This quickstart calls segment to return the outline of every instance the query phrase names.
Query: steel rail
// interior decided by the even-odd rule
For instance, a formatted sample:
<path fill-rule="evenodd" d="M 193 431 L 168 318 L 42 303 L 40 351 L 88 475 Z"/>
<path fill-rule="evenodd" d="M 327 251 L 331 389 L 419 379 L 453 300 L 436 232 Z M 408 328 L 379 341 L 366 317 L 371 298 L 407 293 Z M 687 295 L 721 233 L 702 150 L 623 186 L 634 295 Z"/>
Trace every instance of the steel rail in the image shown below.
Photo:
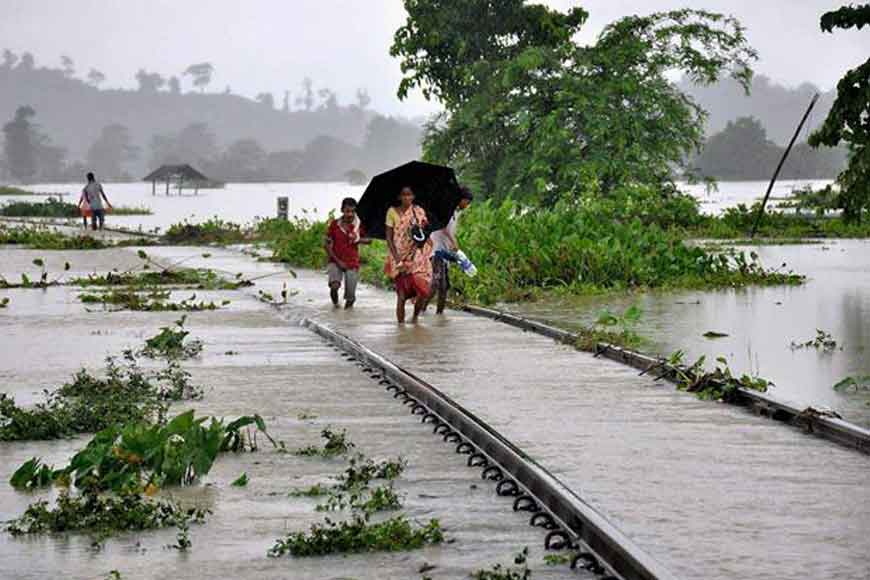
<path fill-rule="evenodd" d="M 570 547 L 581 550 L 571 565 L 584 564 L 588 570 L 624 580 L 666 580 L 674 578 L 664 567 L 637 546 L 605 517 L 548 471 L 486 423 L 437 388 L 351 338 L 314 320 L 304 319 L 302 324 L 357 360 L 389 389 L 396 390 L 395 397 L 404 397 L 404 404 L 412 403 L 412 413 L 421 414 L 424 422 L 431 419 L 435 425 L 435 432 L 443 434 L 445 439 L 458 443 L 457 452 L 469 454 L 468 465 L 483 467 L 483 478 L 498 481 L 498 493 L 515 497 L 514 510 L 532 512 L 531 525 L 541 521 L 549 532 L 545 543 L 547 548 Z"/>
<path fill-rule="evenodd" d="M 759 414 L 799 427 L 804 431 L 870 455 L 870 430 L 864 428 L 811 407 L 800 408 L 792 404 L 775 398 L 768 394 L 740 387 L 736 391 L 736 404 L 752 408 Z M 677 384 L 678 369 L 664 360 L 629 349 L 606 343 L 598 342 L 594 354 L 628 365 L 645 372 L 655 369 L 661 369 L 657 377 Z M 575 344 L 579 338 L 577 334 L 543 323 L 500 311 L 476 306 L 466 305 L 461 309 L 471 314 L 484 317 L 551 338 L 562 343 Z"/>

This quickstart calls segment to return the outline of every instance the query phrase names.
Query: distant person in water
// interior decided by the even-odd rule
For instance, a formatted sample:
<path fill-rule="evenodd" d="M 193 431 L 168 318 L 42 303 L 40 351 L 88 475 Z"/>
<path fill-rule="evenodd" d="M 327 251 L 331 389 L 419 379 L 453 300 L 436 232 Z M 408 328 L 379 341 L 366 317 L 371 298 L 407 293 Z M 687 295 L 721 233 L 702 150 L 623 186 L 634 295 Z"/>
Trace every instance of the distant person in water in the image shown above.
<path fill-rule="evenodd" d="M 91 213 L 91 225 L 93 230 L 102 229 L 104 228 L 106 210 L 112 207 L 100 183 L 96 181 L 93 173 L 89 172 L 87 175 L 87 183 L 83 189 L 79 202 L 80 207 L 86 204 Z"/>
<path fill-rule="evenodd" d="M 460 187 L 461 197 L 457 208 L 444 228 L 434 231 L 431 235 L 433 247 L 433 255 L 432 259 L 433 269 L 432 296 L 437 299 L 436 306 L 436 314 L 442 314 L 445 308 L 448 292 L 450 287 L 449 274 L 449 268 L 450 262 L 457 262 L 456 253 L 460 250 L 457 239 L 457 232 L 459 213 L 470 205 L 474 196 L 466 186 Z"/>
<path fill-rule="evenodd" d="M 364 237 L 364 230 L 356 213 L 357 202 L 352 198 L 345 198 L 341 205 L 341 218 L 333 219 L 328 225 L 325 243 L 328 259 L 327 271 L 331 300 L 334 306 L 339 307 L 339 290 L 344 283 L 344 309 L 349 309 L 353 307 L 356 300 L 356 290 L 359 278 L 360 259 L 359 254 L 359 244 L 367 244 L 371 241 Z"/>
<path fill-rule="evenodd" d="M 386 214 L 386 239 L 389 250 L 385 266 L 385 273 L 394 281 L 397 298 L 396 315 L 399 323 L 405 323 L 405 304 L 408 299 L 414 300 L 414 308 L 413 321 L 415 322 L 429 300 L 432 277 L 432 242 L 424 232 L 428 222 L 425 210 L 414 203 L 414 193 L 410 187 L 404 187 L 399 194 L 398 207 L 391 207 Z"/>

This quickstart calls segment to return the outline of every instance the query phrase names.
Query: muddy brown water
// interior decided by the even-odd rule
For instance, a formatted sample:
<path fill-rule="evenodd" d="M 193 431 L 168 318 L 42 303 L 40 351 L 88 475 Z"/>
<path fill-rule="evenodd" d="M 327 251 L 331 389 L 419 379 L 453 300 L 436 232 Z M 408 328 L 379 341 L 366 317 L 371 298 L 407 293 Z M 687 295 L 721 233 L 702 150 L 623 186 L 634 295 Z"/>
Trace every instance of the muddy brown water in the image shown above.
<path fill-rule="evenodd" d="M 603 308 L 619 314 L 635 302 L 644 312 L 636 330 L 646 341 L 641 350 L 666 355 L 682 349 L 689 364 L 704 354 L 708 368 L 714 367 L 716 357 L 724 356 L 735 374 L 751 373 L 774 381 L 771 394 L 799 405 L 832 408 L 848 420 L 870 428 L 870 389 L 834 390 L 833 385 L 845 378 L 870 375 L 870 240 L 832 240 L 816 244 L 751 247 L 738 248 L 746 252 L 756 251 L 765 266 L 790 269 L 806 275 L 807 283 L 796 287 L 775 287 L 701 292 L 647 293 L 637 296 L 550 299 L 533 303 L 500 305 L 505 309 L 521 315 L 552 322 L 569 329 L 594 323 Z M 832 351 L 809 348 L 792 349 L 791 342 L 802 343 L 815 338 L 818 328 L 830 333 L 838 344 Z M 724 333 L 726 337 L 709 339 L 702 336 L 709 331 Z"/>
<path fill-rule="evenodd" d="M 175 529 L 123 534 L 108 541 L 96 551 L 86 535 L 74 534 L 19 539 L 0 532 L 0 579 L 103 578 L 116 569 L 126 578 L 420 578 L 423 565 L 436 566 L 427 574 L 433 578 L 467 578 L 472 570 L 511 562 L 515 553 L 529 545 L 535 577 L 566 577 L 567 568 L 544 565 L 541 530 L 527 526 L 528 517 L 512 513 L 509 502 L 496 496 L 490 486 L 454 452 L 389 395 L 314 334 L 293 324 L 250 296 L 235 292 L 199 293 L 204 298 L 233 300 L 225 310 L 191 313 L 187 327 L 206 343 L 202 357 L 184 364 L 207 392 L 203 401 L 173 405 L 173 413 L 195 407 L 197 413 L 231 417 L 253 412 L 263 413 L 271 433 L 292 449 L 320 443 L 319 430 L 328 425 L 346 429 L 359 451 L 378 459 L 405 457 L 410 466 L 396 484 L 409 517 L 422 523 L 438 517 L 450 543 L 407 552 L 303 558 L 267 558 L 266 551 L 287 532 L 304 530 L 327 515 L 341 519 L 343 513 L 325 514 L 314 511 L 318 499 L 287 497 L 288 491 L 329 482 L 347 466 L 345 460 L 308 458 L 276 453 L 263 446 L 258 453 L 221 455 L 210 474 L 198 485 L 163 492 L 185 503 L 213 509 L 207 523 L 191 527 L 192 550 L 185 554 L 166 547 L 175 542 Z M 45 290 L 0 290 L 0 296 L 11 296 L 9 308 L 0 311 L 0 389 L 25 404 L 40 400 L 42 389 L 59 386 L 82 365 L 98 372 L 105 356 L 138 345 L 179 316 L 171 313 L 85 311 L 73 288 L 61 287 Z M 17 493 L 7 482 L 15 468 L 34 455 L 52 464 L 62 464 L 86 443 L 87 436 L 63 441 L 0 443 L 0 522 L 16 517 L 34 500 L 54 497 L 52 492 Z M 136 265 L 135 250 L 54 253 L 0 248 L 0 274 L 18 273 L 36 256 L 46 257 L 50 269 L 68 259 L 73 265 L 72 275 Z M 229 485 L 244 472 L 251 481 L 244 489 Z"/>
<path fill-rule="evenodd" d="M 417 325 L 398 326 L 393 320 L 393 297 L 384 291 L 363 287 L 354 311 L 335 310 L 328 304 L 323 274 L 297 271 L 298 278 L 265 278 L 261 284 L 274 292 L 285 282 L 298 293 L 284 311 L 289 321 L 308 314 L 348 334 L 437 385 L 514 441 L 597 507 L 680 578 L 756 578 L 773 579 L 818 577 L 867 578 L 870 572 L 866 554 L 870 552 L 870 458 L 737 408 L 701 400 L 638 376 L 635 370 L 560 346 L 549 339 L 457 312 L 441 317 L 428 315 Z M 213 256 L 215 266 L 231 272 L 247 267 L 230 253 Z M 252 272 L 280 271 L 279 265 L 255 264 Z"/>
<path fill-rule="evenodd" d="M 541 337 L 465 314 L 427 315 L 419 324 L 400 327 L 394 323 L 392 295 L 364 286 L 354 311 L 333 310 L 327 301 L 325 276 L 300 270 L 292 279 L 281 266 L 256 262 L 232 250 L 215 250 L 207 260 L 191 248 L 153 248 L 148 251 L 166 260 L 191 259 L 185 264 L 253 275 L 275 273 L 256 286 L 276 296 L 285 282 L 295 294 L 280 312 L 281 322 L 257 323 L 260 310 L 239 307 L 235 324 L 223 334 L 215 332 L 209 372 L 224 393 L 208 394 L 205 403 L 222 412 L 247 412 L 255 401 L 274 409 L 268 418 L 282 438 L 292 438 L 295 408 L 317 405 L 336 392 L 333 383 L 306 394 L 305 385 L 343 381 L 344 375 L 332 369 L 332 353 L 293 324 L 310 315 L 350 335 L 435 384 L 519 445 L 605 514 L 653 556 L 682 578 L 867 578 L 870 573 L 866 557 L 870 550 L 870 458 L 732 407 L 702 401 L 646 379 L 627 367 L 579 353 Z M 307 510 L 264 498 L 239 500 L 243 507 L 233 508 L 229 484 L 243 468 L 254 470 L 254 454 L 220 460 L 213 477 L 218 484 L 184 491 L 211 497 L 221 517 L 194 531 L 194 551 L 186 557 L 159 548 L 172 540 L 172 532 L 155 533 L 143 558 L 128 544 L 113 542 L 102 556 L 91 554 L 83 544 L 70 555 L 49 539 L 23 557 L 20 543 L 3 538 L 0 549 L 39 577 L 45 561 L 70 561 L 89 570 L 131 559 L 135 571 L 180 569 L 182 576 L 194 569 L 183 564 L 188 557 L 209 570 L 260 577 L 275 573 L 275 563 L 261 557 L 279 526 L 294 527 L 317 516 Z M 273 374 L 256 365 L 231 362 L 215 355 L 235 340 L 254 340 L 275 357 L 292 357 Z M 493 523 L 501 542 L 492 554 L 541 539 L 523 527 L 499 527 L 515 521 L 510 515 Z M 382 556 L 357 559 L 321 562 L 328 577 L 372 575 L 369 566 Z M 369 395 L 353 389 L 354 404 L 342 395 L 329 420 L 358 416 Z M 370 437 L 357 435 L 375 448 L 388 423 L 349 418 L 345 425 L 371 424 Z M 4 514 L 19 510 L 26 501 L 1 485 L 0 502 Z M 134 341 L 138 320 L 122 324 L 124 336 L 97 334 L 95 340 Z M 444 510 L 464 522 L 475 507 L 443 501 Z M 383 557 L 392 564 L 431 558 L 428 551 Z M 318 577 L 306 561 L 284 560 L 300 576 Z M 210 328 L 205 322 L 217 312 L 193 316 L 191 327 L 201 333 Z M 422 447 L 428 434 L 420 440 L 420 455 L 430 459 L 447 449 Z M 67 448 L 54 448 L 48 458 L 58 462 L 76 446 L 66 442 Z M 286 378 L 323 358 L 303 380 Z M 480 512 L 491 513 L 494 499 L 486 489 Z M 235 534 L 225 518 L 241 521 L 248 534 Z M 370 406 L 385 415 L 395 408 L 379 399 Z M 448 464 L 421 465 L 430 478 Z M 197 551 L 212 542 L 229 552 L 212 561 L 221 550 Z M 36 451 L 31 446 L 7 463 L 16 464 Z M 310 443 L 317 435 L 308 429 L 296 437 Z M 286 471 L 280 471 L 306 477 L 295 464 Z M 309 483 L 328 472 L 320 466 L 319 474 L 302 480 Z M 396 575 L 387 567 L 381 577 L 418 577 Z M 468 575 L 449 568 L 445 577 Z M 247 471 L 256 482 L 264 472 Z M 283 485 L 288 475 L 271 475 Z M 476 543 L 463 548 L 478 555 Z M 239 369 L 245 365 L 257 370 L 249 374 Z M 38 380 L 22 381 L 31 390 Z M 39 376 L 21 370 L 15 376 Z M 94 319 L 80 314 L 88 327 Z"/>

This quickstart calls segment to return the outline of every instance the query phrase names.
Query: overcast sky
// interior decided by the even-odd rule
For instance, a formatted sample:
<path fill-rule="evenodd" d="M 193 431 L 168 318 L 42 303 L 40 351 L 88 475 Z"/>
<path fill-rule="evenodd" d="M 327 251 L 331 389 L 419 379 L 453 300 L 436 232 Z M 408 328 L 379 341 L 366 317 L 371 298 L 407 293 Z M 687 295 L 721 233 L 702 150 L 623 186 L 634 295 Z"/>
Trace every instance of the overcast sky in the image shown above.
<path fill-rule="evenodd" d="M 394 93 L 401 75 L 398 62 L 388 55 L 393 32 L 405 20 L 401 0 L 25 0 L 0 0 L 0 48 L 33 52 L 39 65 L 58 66 L 61 54 L 72 56 L 81 77 L 93 66 L 107 75 L 105 86 L 135 87 L 134 75 L 140 67 L 167 75 L 179 74 L 191 63 L 210 61 L 217 69 L 210 91 L 221 91 L 229 85 L 234 93 L 251 96 L 263 91 L 272 91 L 278 104 L 287 89 L 295 99 L 302 77 L 311 76 L 316 88 L 329 87 L 337 92 L 342 103 L 352 99 L 357 87 L 366 87 L 373 99 L 372 107 L 388 113 L 412 116 L 429 112 L 437 108 L 418 95 L 399 103 Z M 870 56 L 870 30 L 828 34 L 818 31 L 819 14 L 848 2 L 843 0 L 550 0 L 546 3 L 562 9 L 577 4 L 584 6 L 591 16 L 580 41 L 592 41 L 604 25 L 621 16 L 689 6 L 733 14 L 747 26 L 749 40 L 760 54 L 757 70 L 788 86 L 808 81 L 828 90 L 846 70 Z"/>

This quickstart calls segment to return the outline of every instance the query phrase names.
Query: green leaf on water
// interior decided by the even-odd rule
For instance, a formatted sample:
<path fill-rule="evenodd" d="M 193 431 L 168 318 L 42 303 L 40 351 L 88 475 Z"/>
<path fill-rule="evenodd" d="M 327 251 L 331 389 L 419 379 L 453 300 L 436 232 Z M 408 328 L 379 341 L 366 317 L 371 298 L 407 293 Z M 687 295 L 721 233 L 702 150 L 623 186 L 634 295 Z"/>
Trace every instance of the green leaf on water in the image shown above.
<path fill-rule="evenodd" d="M 247 475 L 248 474 L 244 473 L 239 477 L 234 481 L 233 481 L 231 485 L 237 487 L 244 487 L 248 484 L 249 480 Z"/>
<path fill-rule="evenodd" d="M 145 260 L 149 259 L 147 254 L 143 249 L 142 251 L 141 249 L 137 251 L 137 255 L 140 259 Z"/>
<path fill-rule="evenodd" d="M 39 258 L 37 258 L 33 260 L 33 264 L 39 267 L 44 267 L 44 263 L 43 259 Z"/>
<path fill-rule="evenodd" d="M 729 336 L 728 334 L 715 331 L 706 331 L 702 336 L 706 338 L 711 339 L 727 337 Z"/>

